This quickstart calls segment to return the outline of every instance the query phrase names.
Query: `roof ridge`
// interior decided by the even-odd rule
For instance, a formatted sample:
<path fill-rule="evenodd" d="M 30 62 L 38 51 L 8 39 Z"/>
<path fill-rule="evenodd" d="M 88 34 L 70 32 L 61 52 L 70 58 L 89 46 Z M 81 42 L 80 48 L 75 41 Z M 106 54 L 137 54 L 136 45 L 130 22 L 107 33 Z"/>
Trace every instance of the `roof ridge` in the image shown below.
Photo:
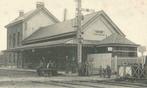
<path fill-rule="evenodd" d="M 53 20 L 56 22 L 60 22 L 47 8 L 43 7 L 44 8 L 38 9 L 36 7 L 36 9 L 28 11 L 29 12 L 24 13 L 24 15 L 23 16 L 19 16 L 17 17 L 5 26 L 6 27 L 13 25 L 19 21 L 23 21 L 23 20 L 28 18 L 32 15 L 34 14 L 32 13 L 36 13 L 34 12 L 44 10 L 52 19 Z M 25 16 L 26 16 L 26 17 L 25 18 Z"/>
<path fill-rule="evenodd" d="M 58 23 L 45 26 L 43 27 L 47 27 L 60 24 L 66 22 L 71 21 L 76 19 L 74 18 L 70 19 L 69 19 L 65 21 L 59 22 Z M 93 14 L 94 13 L 90 13 L 90 14 L 83 15 L 86 16 Z M 99 13 L 101 11 L 96 11 L 98 12 L 93 12 L 95 13 Z M 93 18 L 92 16 L 91 20 Z M 89 18 L 89 20 L 90 20 L 90 19 Z"/>

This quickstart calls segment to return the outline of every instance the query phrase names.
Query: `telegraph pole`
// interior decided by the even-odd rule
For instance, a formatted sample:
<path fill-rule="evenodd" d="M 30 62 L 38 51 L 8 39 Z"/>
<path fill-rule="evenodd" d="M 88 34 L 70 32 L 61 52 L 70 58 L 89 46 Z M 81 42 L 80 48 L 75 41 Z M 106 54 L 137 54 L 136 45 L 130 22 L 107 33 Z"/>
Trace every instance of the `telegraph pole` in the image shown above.
<path fill-rule="evenodd" d="M 81 70 L 82 58 L 82 37 L 81 28 L 82 30 L 81 26 L 82 14 L 81 9 L 82 11 L 81 4 L 81 0 L 77 0 L 76 14 L 76 24 L 77 30 L 76 28 L 77 32 L 76 30 L 77 34 L 77 55 L 78 65 L 79 75 L 81 75 L 80 70 Z"/>
<path fill-rule="evenodd" d="M 80 73 L 80 71 L 82 68 L 82 42 L 83 38 L 82 37 L 82 27 L 81 22 L 83 19 L 82 11 L 89 12 L 94 12 L 94 10 L 92 9 L 86 9 L 82 8 L 82 4 L 81 6 L 82 2 L 82 0 L 76 0 L 77 5 L 76 8 L 76 23 L 75 28 L 76 26 L 76 30 L 77 34 L 76 32 L 77 36 L 77 57 L 78 65 L 79 75 L 83 75 Z"/>

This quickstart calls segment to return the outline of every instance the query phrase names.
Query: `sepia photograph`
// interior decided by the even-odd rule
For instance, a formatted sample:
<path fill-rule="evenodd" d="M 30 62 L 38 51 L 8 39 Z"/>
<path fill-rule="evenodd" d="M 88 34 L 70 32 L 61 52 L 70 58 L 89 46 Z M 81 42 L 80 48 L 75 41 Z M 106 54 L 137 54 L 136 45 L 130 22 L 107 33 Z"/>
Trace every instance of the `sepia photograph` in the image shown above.
<path fill-rule="evenodd" d="M 147 88 L 147 19 L 147 0 L 0 0 L 0 88 Z"/>

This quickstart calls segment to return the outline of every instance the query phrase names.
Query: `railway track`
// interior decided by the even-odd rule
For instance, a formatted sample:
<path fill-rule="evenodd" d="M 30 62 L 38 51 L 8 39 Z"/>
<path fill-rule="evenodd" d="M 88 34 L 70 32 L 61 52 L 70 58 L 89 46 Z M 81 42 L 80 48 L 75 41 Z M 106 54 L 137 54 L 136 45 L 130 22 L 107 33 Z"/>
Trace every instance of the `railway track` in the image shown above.
<path fill-rule="evenodd" d="M 81 85 L 78 85 L 72 84 L 61 82 L 35 82 L 37 81 L 33 82 L 33 83 L 37 83 L 38 85 L 38 83 L 46 85 L 51 85 L 60 87 L 69 88 L 95 88 L 93 87 Z M 102 87 L 98 87 L 96 88 L 100 88 Z"/>
<path fill-rule="evenodd" d="M 138 84 L 133 83 L 129 83 L 121 82 L 122 83 L 118 82 L 120 83 L 116 82 L 102 81 L 97 82 L 99 81 L 96 82 L 90 81 L 85 82 L 87 81 L 75 81 L 63 82 L 59 82 L 55 81 L 56 83 L 60 83 L 73 85 L 77 85 L 81 86 L 82 85 L 83 86 L 95 88 L 108 88 L 109 85 L 109 88 L 112 88 L 110 87 L 115 88 L 113 87 L 117 88 L 121 87 L 119 88 L 147 88 L 147 85 L 146 84 L 142 84 L 138 83 Z"/>
<path fill-rule="evenodd" d="M 147 85 L 145 84 L 141 84 L 129 83 L 121 82 L 107 81 L 53 81 L 43 82 L 33 81 L 33 83 L 37 83 L 47 85 L 52 85 L 60 87 L 69 88 L 147 88 Z"/>
<path fill-rule="evenodd" d="M 147 84 L 143 83 L 132 82 L 126 81 L 90 81 L 88 82 L 95 83 L 108 84 L 113 85 L 124 86 L 129 87 L 131 86 L 136 87 L 134 86 L 141 88 L 139 87 L 143 88 L 147 88 Z"/>

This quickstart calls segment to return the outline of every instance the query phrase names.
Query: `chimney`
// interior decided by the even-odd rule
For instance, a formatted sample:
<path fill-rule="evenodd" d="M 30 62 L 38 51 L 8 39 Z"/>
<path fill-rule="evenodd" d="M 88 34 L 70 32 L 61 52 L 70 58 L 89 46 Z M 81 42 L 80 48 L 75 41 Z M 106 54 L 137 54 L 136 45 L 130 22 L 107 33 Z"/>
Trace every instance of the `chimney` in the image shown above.
<path fill-rule="evenodd" d="M 39 9 L 44 8 L 44 2 L 37 2 L 36 4 L 36 8 Z"/>
<path fill-rule="evenodd" d="M 63 21 L 66 21 L 67 17 L 67 9 L 65 7 L 64 12 L 64 17 Z"/>
<path fill-rule="evenodd" d="M 24 15 L 24 11 L 22 10 L 19 11 L 19 16 L 23 16 Z"/>

